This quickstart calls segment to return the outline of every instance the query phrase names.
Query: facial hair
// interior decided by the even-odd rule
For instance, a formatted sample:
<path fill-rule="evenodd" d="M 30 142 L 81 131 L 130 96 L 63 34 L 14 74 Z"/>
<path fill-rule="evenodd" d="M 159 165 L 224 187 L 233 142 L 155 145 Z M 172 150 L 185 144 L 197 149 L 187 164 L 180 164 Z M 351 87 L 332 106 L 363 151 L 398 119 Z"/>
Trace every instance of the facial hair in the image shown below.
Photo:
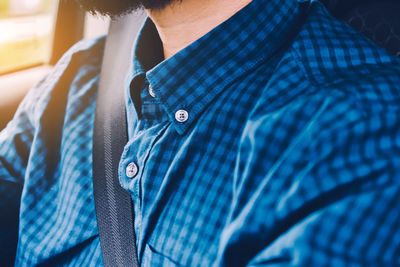
<path fill-rule="evenodd" d="M 175 0 L 75 0 L 83 9 L 93 14 L 99 14 L 104 16 L 108 16 L 114 18 L 139 9 L 144 8 L 153 10 L 157 10 L 162 9 L 169 4 Z"/>

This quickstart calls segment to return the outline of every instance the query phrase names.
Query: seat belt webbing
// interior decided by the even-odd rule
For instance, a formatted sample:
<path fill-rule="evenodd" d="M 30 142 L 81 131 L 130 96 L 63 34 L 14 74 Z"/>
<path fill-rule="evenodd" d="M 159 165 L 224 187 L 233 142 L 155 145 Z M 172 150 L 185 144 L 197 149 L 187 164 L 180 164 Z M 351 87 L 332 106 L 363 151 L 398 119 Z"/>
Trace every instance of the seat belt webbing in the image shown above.
<path fill-rule="evenodd" d="M 141 23 L 143 16 L 133 13 L 124 16 L 116 21 L 112 21 L 106 41 L 100 80 L 96 108 L 93 144 L 93 178 L 96 213 L 101 246 L 105 267 L 116 267 L 138 266 L 136 239 L 134 232 L 134 217 L 132 201 L 129 193 L 120 186 L 118 172 L 120 158 L 128 139 L 124 93 L 124 86 L 125 76 L 130 65 L 133 43 L 136 38 L 138 27 Z"/>

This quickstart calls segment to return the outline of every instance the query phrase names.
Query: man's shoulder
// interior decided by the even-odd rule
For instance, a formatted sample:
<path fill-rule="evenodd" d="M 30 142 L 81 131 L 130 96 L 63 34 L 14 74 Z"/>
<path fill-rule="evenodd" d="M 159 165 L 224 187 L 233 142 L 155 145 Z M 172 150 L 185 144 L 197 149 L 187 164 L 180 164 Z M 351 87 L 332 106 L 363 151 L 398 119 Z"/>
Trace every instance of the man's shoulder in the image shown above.
<path fill-rule="evenodd" d="M 287 52 L 283 57 L 263 90 L 262 95 L 253 109 L 247 127 L 248 134 L 259 136 L 279 135 L 288 142 L 300 136 L 308 136 L 308 143 L 320 144 L 338 136 L 349 139 L 369 133 L 377 137 L 381 134 L 389 135 L 400 129 L 400 119 L 397 115 L 400 111 L 400 60 L 377 46 L 371 41 L 353 30 L 346 24 L 331 17 L 320 2 L 314 2 L 311 8 L 309 16 Z"/>
<path fill-rule="evenodd" d="M 319 1 L 312 3 L 309 16 L 274 71 L 256 108 L 260 108 L 267 113 L 271 111 L 298 109 L 302 111 L 306 109 L 306 103 L 314 103 L 318 105 L 327 100 L 335 102 L 337 107 L 342 103 L 360 112 L 370 112 L 375 113 L 384 110 L 400 110 L 400 59 L 388 53 L 368 39 L 355 31 L 345 23 L 337 20 L 331 16 Z"/>
<path fill-rule="evenodd" d="M 370 76 L 381 77 L 380 83 L 389 82 L 390 79 L 396 79 L 400 80 L 400 60 L 375 44 L 370 40 L 354 30 L 347 24 L 332 17 L 320 2 L 317 1 L 312 3 L 309 16 L 294 41 L 290 49 L 291 54 L 306 77 L 318 86 L 323 85 L 334 84 L 346 80 L 351 83 L 351 79 L 356 80 L 358 84 L 373 82 Z M 382 80 L 387 77 L 386 81 Z"/>
<path fill-rule="evenodd" d="M 61 57 L 60 62 L 67 59 L 64 58 L 70 58 L 74 56 L 74 55 L 85 54 L 86 56 L 90 56 L 92 58 L 96 58 L 100 60 L 100 62 L 101 62 L 103 55 L 106 36 L 103 35 L 95 38 L 85 39 L 81 40 L 75 44 L 67 51 L 64 53 L 65 54 Z"/>
<path fill-rule="evenodd" d="M 63 76 L 67 75 L 67 72 L 77 74 L 84 72 L 90 69 L 100 71 L 103 56 L 105 41 L 105 36 L 100 37 L 91 39 L 85 39 L 80 41 L 75 44 L 67 51 L 63 55 L 59 60 L 52 70 L 44 80 L 40 83 L 40 87 L 52 87 L 56 86 L 56 84 Z M 74 75 L 69 75 L 71 79 Z"/>
<path fill-rule="evenodd" d="M 46 77 L 30 90 L 21 105 L 21 109 L 31 106 L 30 110 L 32 111 L 31 118 L 39 119 L 52 102 L 64 103 L 75 96 L 79 96 L 81 90 L 85 90 L 86 85 L 91 84 L 98 79 L 100 73 L 105 41 L 105 37 L 97 37 L 99 38 L 82 40 L 74 45 L 64 54 Z"/>
<path fill-rule="evenodd" d="M 100 70 L 104 51 L 105 39 L 105 35 L 100 37 L 91 39 L 85 39 L 80 41 L 75 44 L 62 56 L 53 69 L 53 70 L 48 76 L 48 80 L 56 80 L 65 74 L 65 72 L 70 71 L 77 73 L 84 72 L 89 69 L 93 69 Z"/>

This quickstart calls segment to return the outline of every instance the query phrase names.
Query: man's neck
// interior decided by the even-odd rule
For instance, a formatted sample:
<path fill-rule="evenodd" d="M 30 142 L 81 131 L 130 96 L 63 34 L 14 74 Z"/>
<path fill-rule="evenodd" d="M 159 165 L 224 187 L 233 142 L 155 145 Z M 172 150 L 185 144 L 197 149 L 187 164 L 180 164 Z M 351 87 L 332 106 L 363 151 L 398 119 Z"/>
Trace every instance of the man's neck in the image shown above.
<path fill-rule="evenodd" d="M 204 35 L 229 18 L 253 0 L 177 0 L 161 10 L 146 10 L 156 26 L 163 45 L 164 57 L 169 58 Z"/>

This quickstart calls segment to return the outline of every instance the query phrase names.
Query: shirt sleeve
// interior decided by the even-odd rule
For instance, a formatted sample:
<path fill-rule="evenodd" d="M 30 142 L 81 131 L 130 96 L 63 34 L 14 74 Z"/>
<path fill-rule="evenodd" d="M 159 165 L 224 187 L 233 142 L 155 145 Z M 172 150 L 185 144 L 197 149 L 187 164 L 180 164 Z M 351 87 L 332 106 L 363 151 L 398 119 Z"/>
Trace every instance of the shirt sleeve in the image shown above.
<path fill-rule="evenodd" d="M 28 162 L 30 151 L 32 145 L 34 133 L 34 125 L 33 121 L 34 111 L 34 104 L 37 100 L 36 98 L 37 92 L 41 86 L 40 82 L 35 88 L 31 89 L 20 104 L 13 118 L 4 129 L 0 133 L 0 212 L 3 216 L 0 222 L 0 263 L 4 266 L 9 266 L 13 264 L 12 262 L 15 255 L 15 250 L 17 242 L 18 230 L 18 219 L 20 202 L 25 172 Z"/>
<path fill-rule="evenodd" d="M 80 79 L 87 79 L 86 72 L 81 70 L 85 68 L 94 73 L 99 69 L 105 39 L 103 36 L 98 38 L 80 41 L 67 51 L 53 68 L 49 75 L 28 92 L 19 106 L 14 117 L 0 133 L 0 214 L 7 214 L 0 221 L 0 266 L 10 266 L 14 264 L 15 251 L 18 239 L 18 228 L 21 199 L 23 199 L 23 205 L 29 209 L 30 199 L 23 197 L 30 194 L 31 199 L 35 197 L 28 190 L 24 191 L 24 184 L 26 185 L 32 172 L 38 168 L 38 164 L 50 165 L 43 169 L 49 169 L 51 164 L 48 160 L 41 161 L 37 156 L 41 154 L 51 158 L 59 153 L 57 144 L 60 140 L 61 133 L 56 130 L 61 129 L 64 121 L 66 101 L 71 88 L 71 83 L 79 83 Z"/>
<path fill-rule="evenodd" d="M 400 264 L 400 165 L 399 122 L 398 111 L 371 112 L 366 109 L 360 110 L 351 103 L 327 100 L 316 106 L 311 103 L 301 103 L 302 108 L 277 114 L 261 116 L 247 125 L 235 174 L 236 184 L 233 203 L 230 216 L 222 235 L 219 254 L 220 266 L 391 266 Z M 281 125 L 286 123 L 293 126 L 287 128 Z"/>

